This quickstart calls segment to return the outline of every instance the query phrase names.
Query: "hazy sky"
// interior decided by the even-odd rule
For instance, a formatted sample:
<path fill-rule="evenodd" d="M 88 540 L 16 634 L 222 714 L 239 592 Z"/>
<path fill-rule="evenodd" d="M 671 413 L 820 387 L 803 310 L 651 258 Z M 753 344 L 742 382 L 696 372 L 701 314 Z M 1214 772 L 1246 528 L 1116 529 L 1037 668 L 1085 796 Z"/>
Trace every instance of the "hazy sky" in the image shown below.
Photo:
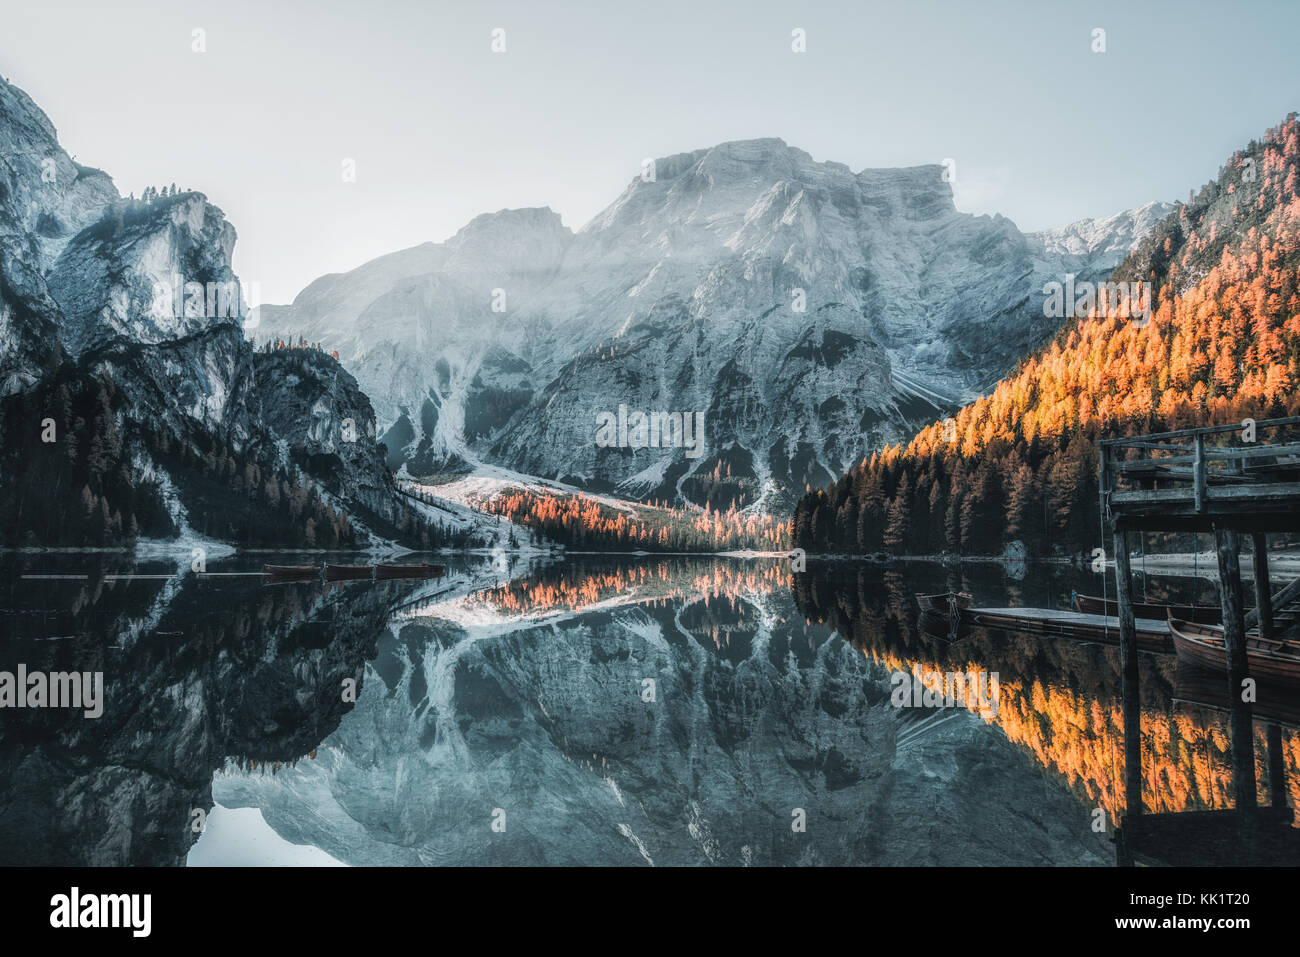
<path fill-rule="evenodd" d="M 1214 176 L 1225 157 L 1300 106 L 1300 72 L 1295 51 L 1300 2 L 924 2 L 865 3 L 675 0 L 646 2 L 357 2 L 0 0 L 0 72 L 29 93 L 54 121 L 64 147 L 82 163 L 107 170 L 123 193 L 171 183 L 204 191 L 238 228 L 235 270 L 268 301 L 288 301 L 311 279 L 420 242 L 445 239 L 476 214 L 508 207 L 550 205 L 575 230 L 618 195 L 643 160 L 741 138 L 777 136 L 815 156 L 860 169 L 957 160 L 956 200 L 963 212 L 1006 214 L 1026 231 L 1110 213 L 1154 199 L 1175 200 Z M 806 30 L 807 53 L 791 52 L 791 30 Z M 506 53 L 491 52 L 493 28 L 505 29 Z M 342 182 L 343 159 L 356 159 L 356 183 Z M 1090 50 L 1096 27 L 1106 29 L 1106 53 Z M 194 29 L 206 32 L 206 53 L 192 52 Z"/>

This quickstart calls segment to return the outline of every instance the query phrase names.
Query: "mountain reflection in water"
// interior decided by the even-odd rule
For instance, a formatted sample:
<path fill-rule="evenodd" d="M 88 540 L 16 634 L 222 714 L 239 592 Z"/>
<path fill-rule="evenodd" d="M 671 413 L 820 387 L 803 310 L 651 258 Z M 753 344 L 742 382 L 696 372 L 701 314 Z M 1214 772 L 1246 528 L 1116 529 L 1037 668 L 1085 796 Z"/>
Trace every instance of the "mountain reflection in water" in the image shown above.
<path fill-rule="evenodd" d="M 194 576 L 130 581 L 104 579 L 113 572 L 173 572 L 174 567 L 116 567 L 113 559 L 79 555 L 5 558 L 3 669 L 104 671 L 105 711 L 96 721 L 57 709 L 0 711 L 0 861 L 10 864 L 182 864 L 195 843 L 227 840 L 215 826 L 200 837 L 192 822 L 215 805 L 257 808 L 279 836 L 351 864 L 1113 864 L 1112 830 L 1123 808 L 1123 743 L 1117 649 L 981 631 L 953 645 L 917 630 L 914 591 L 967 590 L 984 603 L 1063 607 L 1073 586 L 1088 591 L 1096 576 L 1055 566 L 1032 566 L 1020 581 L 995 566 L 815 564 L 796 576 L 780 560 L 574 556 L 550 565 L 496 573 L 486 559 L 453 560 L 448 577 L 432 582 L 264 585 L 256 578 Z M 1227 716 L 1213 707 L 1178 702 L 1175 659 L 1142 655 L 1144 797 L 1149 811 L 1231 806 Z M 928 670 L 999 672 L 1000 698 L 996 713 L 895 708 L 890 699 L 892 672 Z M 1283 729 L 1283 763 L 1293 802 L 1300 745 L 1292 725 Z M 265 557 L 235 556 L 209 571 L 258 569 Z M 1260 726 L 1261 804 L 1271 798 Z M 30 573 L 91 575 L 85 580 L 23 580 Z M 1105 811 L 1105 832 L 1094 830 L 1096 807 Z M 355 702 L 341 691 L 355 680 Z"/>

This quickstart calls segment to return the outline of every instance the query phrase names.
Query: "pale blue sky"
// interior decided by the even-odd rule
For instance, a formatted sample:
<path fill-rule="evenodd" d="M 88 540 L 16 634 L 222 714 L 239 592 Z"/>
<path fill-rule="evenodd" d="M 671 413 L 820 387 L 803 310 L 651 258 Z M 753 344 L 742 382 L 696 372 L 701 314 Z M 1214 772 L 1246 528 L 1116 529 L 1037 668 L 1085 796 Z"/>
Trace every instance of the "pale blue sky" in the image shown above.
<path fill-rule="evenodd" d="M 1154 199 L 1175 200 L 1213 176 L 1226 156 L 1300 106 L 1300 71 L 1294 51 L 1300 20 L 1298 2 L 924 2 L 867 3 L 665 0 L 642 4 L 599 2 L 189 2 L 185 0 L 0 0 L 0 71 L 42 105 L 79 161 L 107 170 L 124 193 L 171 182 L 205 191 L 240 231 L 234 266 L 246 281 L 258 281 L 264 301 L 286 301 L 319 274 L 347 269 L 384 252 L 448 236 L 476 214 L 507 207 L 549 205 L 575 230 L 619 194 L 645 158 L 705 147 L 727 140 L 771 136 L 855 169 L 957 161 L 956 199 L 963 212 L 1006 214 L 1026 231 L 1110 213 Z M 1106 29 L 1107 53 L 1090 52 L 1094 27 Z M 506 53 L 491 53 L 491 30 L 506 29 Z M 807 53 L 791 52 L 791 29 L 807 32 Z M 343 158 L 356 158 L 357 183 L 342 183 Z M 206 30 L 207 53 L 191 52 L 194 28 Z"/>

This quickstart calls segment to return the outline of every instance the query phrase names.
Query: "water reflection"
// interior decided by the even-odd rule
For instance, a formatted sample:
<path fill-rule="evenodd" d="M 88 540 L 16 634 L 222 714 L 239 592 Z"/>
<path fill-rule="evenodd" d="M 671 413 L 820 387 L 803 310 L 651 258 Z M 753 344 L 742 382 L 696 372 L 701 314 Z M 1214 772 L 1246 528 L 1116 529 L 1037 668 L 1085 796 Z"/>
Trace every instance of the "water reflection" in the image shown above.
<path fill-rule="evenodd" d="M 1001 674 L 1001 705 L 993 723 L 1088 802 L 1105 810 L 1111 830 L 1121 822 L 1130 802 L 1124 786 L 1125 739 L 1141 727 L 1140 789 L 1142 809 L 1147 815 L 1218 811 L 1234 808 L 1240 775 L 1255 772 L 1259 804 L 1293 808 L 1300 797 L 1299 703 L 1296 689 L 1260 684 L 1251 734 L 1255 753 L 1236 764 L 1231 746 L 1230 699 L 1226 676 L 1181 664 L 1172 654 L 1137 656 L 1139 698 L 1126 728 L 1117 647 L 974 628 L 956 643 L 926 632 L 904 600 L 911 576 L 904 572 L 864 566 L 826 575 L 800 577 L 794 584 L 800 607 L 815 620 L 829 622 L 871 657 L 894 669 L 907 670 L 917 663 L 927 670 L 987 670 Z M 1009 605 L 1052 607 L 1018 584 L 999 589 L 990 568 L 975 568 L 962 577 L 948 579 L 947 588 L 972 592 L 988 604 L 1001 592 Z M 1253 863 L 1240 847 L 1225 856 L 1225 846 L 1234 847 L 1233 832 L 1226 835 L 1199 834 L 1200 845 L 1180 850 L 1180 859 L 1188 863 Z M 1188 583 L 1152 583 L 1151 601 L 1188 600 Z M 1061 593 L 1071 577 L 1063 571 L 1054 591 Z M 1080 575 L 1078 590 L 1089 588 L 1089 579 Z M 1291 822 L 1290 812 L 1271 817 Z"/>
<path fill-rule="evenodd" d="M 1008 575 L 1000 566 L 817 565 L 797 576 L 776 560 L 582 556 L 501 575 L 485 559 L 453 562 L 449 577 L 433 582 L 263 585 L 258 579 L 226 577 L 113 580 L 113 573 L 177 571 L 82 556 L 5 559 L 3 669 L 103 670 L 106 714 L 96 721 L 53 709 L 0 711 L 0 859 L 7 863 L 180 864 L 199 837 L 192 827 L 195 809 L 256 807 L 277 834 L 351 864 L 886 864 L 1114 864 L 1113 830 L 1123 815 L 1123 723 L 1116 648 L 976 630 L 955 643 L 923 632 L 913 593 L 968 590 L 983 603 L 1064 607 L 1072 589 L 1091 590 L 1085 572 L 1034 564 Z M 1231 807 L 1233 790 L 1227 717 L 1206 677 L 1183 674 L 1172 656 L 1141 655 L 1143 802 L 1151 812 Z M 891 674 L 914 669 L 999 672 L 997 711 L 900 709 L 891 704 Z M 1294 697 L 1281 693 L 1256 707 L 1256 735 L 1261 803 L 1297 794 Z M 88 573 L 86 580 L 26 580 L 31 571 Z M 214 572 L 260 568 L 260 557 L 232 559 Z M 230 840 L 213 829 L 203 842 Z"/>
<path fill-rule="evenodd" d="M 523 863 L 697 864 L 1106 862 L 1108 847 L 1087 825 L 1087 809 L 996 730 L 964 711 L 941 725 L 891 707 L 889 673 L 821 623 L 810 623 L 795 605 L 788 568 L 782 562 L 648 557 L 615 561 L 587 557 L 544 569 L 502 586 L 411 605 L 398 613 L 371 666 L 376 680 L 313 762 L 279 775 L 226 773 L 213 788 L 223 805 L 260 807 L 275 830 L 293 842 L 310 843 L 349 863 Z"/>
<path fill-rule="evenodd" d="M 112 578 L 114 574 L 169 575 L 178 571 L 165 565 L 135 566 L 110 557 L 78 556 L 57 566 L 86 578 L 32 580 L 21 575 L 52 568 L 51 559 L 5 561 L 4 641 L 0 645 L 0 670 L 103 672 L 104 712 L 98 719 L 86 719 L 80 711 L 51 708 L 0 709 L 0 860 L 7 864 L 52 865 L 181 864 L 198 835 L 191 825 L 211 808 L 213 773 L 225 766 L 284 768 L 311 754 L 351 708 L 338 691 L 346 678 L 365 683 L 364 661 L 373 657 L 390 608 L 412 584 L 382 583 L 361 591 L 296 583 L 269 587 L 249 578 Z"/>

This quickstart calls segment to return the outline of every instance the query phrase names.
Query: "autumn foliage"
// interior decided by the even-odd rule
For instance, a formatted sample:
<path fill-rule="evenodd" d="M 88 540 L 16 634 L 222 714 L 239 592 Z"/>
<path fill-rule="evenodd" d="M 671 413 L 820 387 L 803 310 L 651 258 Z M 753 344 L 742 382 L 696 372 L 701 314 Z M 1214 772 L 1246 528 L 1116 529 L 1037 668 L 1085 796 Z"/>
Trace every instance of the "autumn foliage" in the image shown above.
<path fill-rule="evenodd" d="M 561 495 L 539 493 L 524 489 L 511 489 L 496 496 L 484 505 L 485 510 L 534 529 L 551 541 L 575 548 L 599 550 L 638 550 L 668 552 L 749 550 L 784 550 L 789 546 L 789 524 L 757 511 L 717 510 L 707 504 L 703 509 L 623 504 L 616 505 L 583 494 Z"/>
<path fill-rule="evenodd" d="M 884 550 L 918 554 L 946 550 L 989 555 L 1016 538 L 1038 553 L 1096 543 L 1099 533 L 1096 476 L 1098 438 L 1300 413 L 1300 295 L 1296 286 L 1300 254 L 1300 128 L 1294 115 L 1229 162 L 1189 205 L 1180 205 L 1115 271 L 1113 280 L 1152 283 L 1151 320 L 1085 317 L 1067 321 L 1052 343 L 1030 357 L 991 394 L 961 409 L 948 425 L 936 421 L 906 444 L 877 451 L 829 488 L 809 492 L 798 504 L 794 521 L 794 544 L 810 549 L 854 553 Z"/>
<path fill-rule="evenodd" d="M 586 568 L 579 559 L 560 568 L 543 569 L 528 577 L 515 579 L 474 596 L 500 613 L 535 617 L 547 614 L 589 610 L 605 602 L 629 601 L 645 607 L 674 607 L 684 602 L 700 601 L 705 607 L 721 601 L 736 609 L 746 598 L 769 593 L 788 584 L 789 570 L 779 562 L 764 563 L 738 559 L 732 565 L 712 558 L 691 559 L 646 558 L 644 565 Z"/>

